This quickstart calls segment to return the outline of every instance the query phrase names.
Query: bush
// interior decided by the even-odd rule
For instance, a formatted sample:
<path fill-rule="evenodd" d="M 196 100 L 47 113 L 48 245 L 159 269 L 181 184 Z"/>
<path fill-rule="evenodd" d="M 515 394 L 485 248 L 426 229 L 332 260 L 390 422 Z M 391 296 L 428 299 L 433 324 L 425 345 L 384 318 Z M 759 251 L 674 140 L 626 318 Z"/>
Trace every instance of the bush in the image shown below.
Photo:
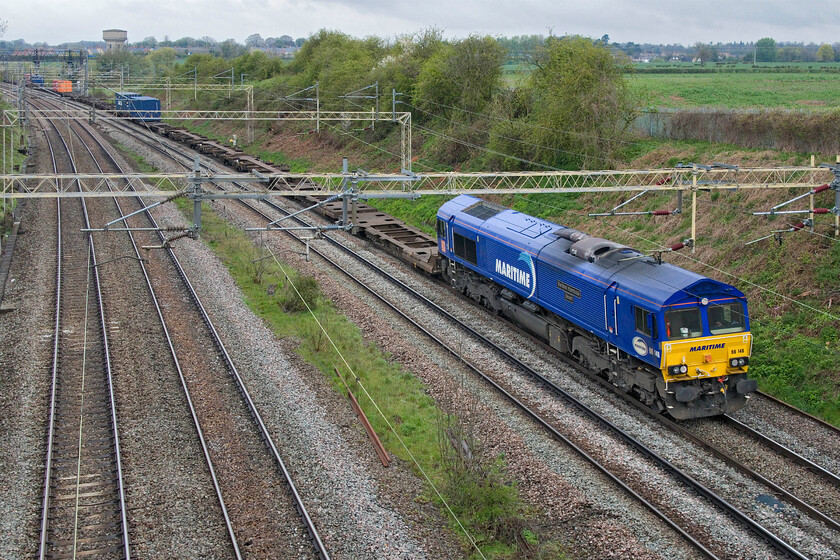
<path fill-rule="evenodd" d="M 317 302 L 321 295 L 320 288 L 315 278 L 310 276 L 303 276 L 292 274 L 287 280 L 278 295 L 278 304 L 288 313 L 299 313 L 307 310 L 307 303 L 310 307 L 315 307 Z"/>

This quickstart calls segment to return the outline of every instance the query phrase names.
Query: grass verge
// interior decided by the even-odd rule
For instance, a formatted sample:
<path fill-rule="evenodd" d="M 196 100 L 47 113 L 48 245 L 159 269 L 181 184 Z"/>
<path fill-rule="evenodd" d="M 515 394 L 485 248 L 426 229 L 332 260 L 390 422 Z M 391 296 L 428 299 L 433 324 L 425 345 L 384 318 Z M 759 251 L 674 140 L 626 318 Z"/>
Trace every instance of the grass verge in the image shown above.
<path fill-rule="evenodd" d="M 630 91 L 646 101 L 648 105 L 679 108 L 716 107 L 736 109 L 746 109 L 758 107 L 765 109 L 837 109 L 840 105 L 836 92 L 840 82 L 840 74 L 832 73 L 809 74 L 805 73 L 746 73 L 742 74 L 724 73 L 692 74 L 639 74 L 628 76 L 627 83 Z"/>

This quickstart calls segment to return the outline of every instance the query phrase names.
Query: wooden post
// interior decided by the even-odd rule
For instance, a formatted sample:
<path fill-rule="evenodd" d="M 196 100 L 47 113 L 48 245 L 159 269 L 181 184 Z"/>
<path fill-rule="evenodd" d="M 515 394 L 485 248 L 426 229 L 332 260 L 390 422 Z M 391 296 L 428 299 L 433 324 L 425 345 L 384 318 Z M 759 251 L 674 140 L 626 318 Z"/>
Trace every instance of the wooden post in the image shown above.
<path fill-rule="evenodd" d="M 390 459 L 385 449 L 373 428 L 344 379 L 336 366 L 334 370 L 341 380 L 348 392 L 352 407 L 362 423 L 366 431 L 383 466 L 388 467 L 390 463 Z"/>

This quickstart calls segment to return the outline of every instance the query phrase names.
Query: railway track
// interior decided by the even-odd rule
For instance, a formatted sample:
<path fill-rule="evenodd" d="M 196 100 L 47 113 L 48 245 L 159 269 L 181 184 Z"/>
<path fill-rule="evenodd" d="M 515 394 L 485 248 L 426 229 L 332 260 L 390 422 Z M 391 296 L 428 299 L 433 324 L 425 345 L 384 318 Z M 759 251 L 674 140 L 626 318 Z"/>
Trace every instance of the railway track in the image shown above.
<path fill-rule="evenodd" d="M 89 225 L 84 199 L 80 199 L 80 208 L 74 210 L 57 200 L 58 250 L 54 350 L 40 541 L 38 558 L 72 558 L 91 555 L 106 558 L 130 558 L 130 551 L 111 362 L 94 243 L 78 232 Z M 52 120 L 48 124 L 62 144 L 68 157 L 69 171 L 76 172 L 70 149 Z M 55 145 L 47 134 L 54 171 L 59 171 Z"/>
<path fill-rule="evenodd" d="M 772 438 L 775 442 L 817 463 L 835 473 L 840 473 L 840 429 L 769 395 L 758 392 L 752 407 L 746 414 L 736 414 L 732 417 Z"/>
<path fill-rule="evenodd" d="M 765 487 L 769 490 L 762 498 L 764 504 L 778 508 L 785 508 L 780 499 L 791 504 L 806 515 L 823 524 L 830 530 L 840 533 L 838 509 L 840 502 L 840 479 L 837 475 L 736 420 L 728 416 L 683 422 L 677 422 L 665 416 L 653 412 L 647 407 L 628 395 L 618 394 L 624 402 L 646 414 L 666 427 Z M 611 385 L 604 379 L 588 372 L 583 372 L 607 390 L 612 390 Z M 551 348 L 539 341 L 535 341 L 548 352 L 554 352 Z M 531 336 L 521 330 L 522 336 Z"/>
<path fill-rule="evenodd" d="M 796 551 L 784 543 L 777 543 L 778 550 L 782 551 L 786 554 L 790 555 L 793 557 L 803 557 Z M 772 541 L 772 535 L 768 535 L 766 531 L 762 531 L 761 527 L 753 527 L 753 529 L 763 536 L 761 537 L 771 541 Z M 740 520 L 750 526 L 750 522 L 748 520 L 741 518 Z M 738 517 L 740 517 L 736 514 L 732 514 Z"/>
<path fill-rule="evenodd" d="M 129 233 L 134 258 L 140 266 L 163 328 L 187 400 L 230 537 L 233 556 L 240 558 L 248 553 L 273 557 L 329 557 L 278 450 L 200 299 L 193 289 L 186 273 L 172 250 L 167 251 L 170 277 L 180 277 L 185 295 L 164 297 L 161 304 L 133 236 Z M 276 514 L 279 505 L 274 497 L 275 489 L 283 489 L 289 494 L 289 508 L 296 511 L 304 526 L 303 533 L 308 535 L 312 554 L 300 556 L 307 546 L 291 535 Z M 199 347 L 202 338 L 209 338 L 220 352 L 215 367 L 199 356 L 204 353 Z M 76 131 L 80 143 L 86 146 L 91 140 L 98 141 L 93 135 L 83 139 L 84 132 Z M 161 307 L 180 310 L 181 315 L 174 321 L 179 312 L 171 311 L 168 322 Z M 253 442 L 245 432 L 249 422 L 255 427 Z M 260 448 L 268 452 L 262 460 L 255 460 L 254 456 Z M 230 514 L 225 503 L 224 494 L 235 508 Z M 152 228 L 157 226 L 148 213 L 144 218 Z M 273 541 L 288 541 L 292 544 L 288 549 Z M 116 172 L 122 172 L 109 154 L 110 164 L 117 167 Z M 138 209 L 143 206 L 139 199 L 133 203 Z M 243 540 L 248 544 L 243 550 L 238 543 Z M 106 148 L 99 143 L 98 150 L 107 153 Z M 112 203 L 125 216 L 115 199 Z M 156 242 L 161 245 L 165 241 L 161 235 Z M 179 344 L 175 339 L 191 341 Z M 184 331 L 193 329 L 186 337 Z"/>

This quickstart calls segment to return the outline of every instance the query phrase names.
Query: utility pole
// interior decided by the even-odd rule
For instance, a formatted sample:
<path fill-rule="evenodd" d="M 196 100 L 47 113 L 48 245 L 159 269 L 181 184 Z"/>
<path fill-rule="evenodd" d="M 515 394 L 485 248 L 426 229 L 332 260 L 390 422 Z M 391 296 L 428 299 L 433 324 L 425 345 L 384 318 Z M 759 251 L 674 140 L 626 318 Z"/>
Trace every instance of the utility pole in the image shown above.
<path fill-rule="evenodd" d="M 82 61 L 83 69 L 83 96 L 88 97 L 88 57 L 84 56 Z M 82 53 L 80 50 L 80 57 Z"/>

